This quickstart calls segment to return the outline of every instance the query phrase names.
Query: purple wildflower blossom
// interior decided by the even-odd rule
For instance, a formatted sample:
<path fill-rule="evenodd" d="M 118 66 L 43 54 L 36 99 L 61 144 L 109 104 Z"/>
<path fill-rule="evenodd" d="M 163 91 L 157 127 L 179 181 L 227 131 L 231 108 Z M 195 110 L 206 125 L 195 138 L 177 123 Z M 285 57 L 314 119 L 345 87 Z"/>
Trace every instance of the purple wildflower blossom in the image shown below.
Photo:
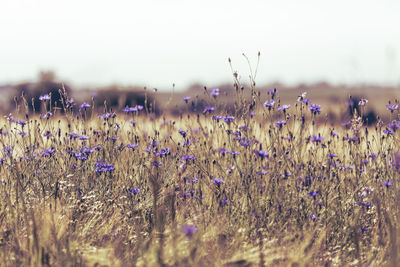
<path fill-rule="evenodd" d="M 180 158 L 183 160 L 188 161 L 193 161 L 197 158 L 195 156 L 189 155 L 184 155 Z"/>
<path fill-rule="evenodd" d="M 225 117 L 219 115 L 217 116 L 213 116 L 212 119 L 218 121 L 224 118 Z"/>
<path fill-rule="evenodd" d="M 19 120 L 17 120 L 17 124 L 21 125 L 22 126 L 26 125 L 27 123 L 27 121 Z"/>
<path fill-rule="evenodd" d="M 268 100 L 264 102 L 264 107 L 272 108 L 274 106 L 275 102 L 272 98 L 269 102 Z"/>
<path fill-rule="evenodd" d="M 135 189 L 130 189 L 130 192 L 135 195 L 139 194 L 140 193 L 140 189 L 138 188 L 133 188 Z"/>
<path fill-rule="evenodd" d="M 53 113 L 52 112 L 48 112 L 44 114 L 43 113 L 42 118 L 47 119 L 52 117 L 53 115 Z"/>
<path fill-rule="evenodd" d="M 48 94 L 46 94 L 39 97 L 40 102 L 41 101 L 45 101 L 50 100 L 50 95 Z"/>
<path fill-rule="evenodd" d="M 399 106 L 396 104 L 392 104 L 388 103 L 390 104 L 386 105 L 387 110 L 393 112 L 394 112 L 396 109 L 397 111 Z"/>
<path fill-rule="evenodd" d="M 319 193 L 315 191 L 312 191 L 308 193 L 308 197 L 309 196 L 314 198 L 315 201 L 316 197 L 320 194 Z"/>
<path fill-rule="evenodd" d="M 184 131 L 181 129 L 179 129 L 178 132 L 183 138 L 185 138 L 188 132 L 188 130 Z"/>
<path fill-rule="evenodd" d="M 137 147 L 138 147 L 138 144 L 129 144 L 125 147 L 130 148 L 133 150 Z"/>
<path fill-rule="evenodd" d="M 283 105 L 278 107 L 278 110 L 283 111 L 285 112 L 286 110 L 291 108 L 291 105 L 289 104 L 287 105 Z"/>
<path fill-rule="evenodd" d="M 276 121 L 275 123 L 276 127 L 282 128 L 281 127 L 286 124 L 286 120 L 279 120 L 281 121 Z"/>
<path fill-rule="evenodd" d="M 225 183 L 224 179 L 222 178 L 214 178 L 212 181 L 212 183 L 217 185 L 219 188 L 220 185 Z"/>
<path fill-rule="evenodd" d="M 206 106 L 204 109 L 203 113 L 205 113 L 209 112 L 210 113 L 214 111 L 216 109 L 214 107 L 210 106 Z"/>
<path fill-rule="evenodd" d="M 114 171 L 115 169 L 115 168 L 112 164 L 100 162 L 101 161 L 97 162 L 95 166 L 95 170 L 97 173 L 110 172 Z"/>
<path fill-rule="evenodd" d="M 197 231 L 197 230 L 196 226 L 192 225 L 185 225 L 181 227 L 181 231 L 184 233 L 187 238 L 191 239 Z"/>
<path fill-rule="evenodd" d="M 154 161 L 150 164 L 156 167 L 158 167 L 162 166 L 162 163 L 157 161 Z"/>
<path fill-rule="evenodd" d="M 185 96 L 187 97 L 183 97 L 182 100 L 183 101 L 186 103 L 188 103 L 188 101 L 192 98 L 189 96 Z"/>
<path fill-rule="evenodd" d="M 236 118 L 233 116 L 227 116 L 223 118 L 224 122 L 228 124 L 228 125 Z"/>
<path fill-rule="evenodd" d="M 90 138 L 87 136 L 78 136 L 78 139 L 84 141 L 84 140 L 88 140 Z"/>
<path fill-rule="evenodd" d="M 219 97 L 219 88 L 214 88 L 216 89 L 212 89 L 210 92 L 210 96 L 214 97 L 215 99 L 218 95 Z"/>
<path fill-rule="evenodd" d="M 254 150 L 254 152 L 257 156 L 258 157 L 262 159 L 263 160 L 265 158 L 269 158 L 269 152 L 264 150 Z"/>
<path fill-rule="evenodd" d="M 43 132 L 43 136 L 48 138 L 52 136 L 52 134 L 48 129 L 44 134 Z"/>
<path fill-rule="evenodd" d="M 80 105 L 80 109 L 84 109 L 92 107 L 89 105 L 91 104 L 89 104 L 85 102 Z"/>
<path fill-rule="evenodd" d="M 383 181 L 382 184 L 383 185 L 387 187 L 388 189 L 390 185 L 391 186 L 393 183 L 393 181 L 388 181 L 390 180 L 386 181 Z"/>
<path fill-rule="evenodd" d="M 313 115 L 320 114 L 321 110 L 321 105 L 315 104 L 311 104 L 309 108 L 309 109 Z"/>
<path fill-rule="evenodd" d="M 322 142 L 324 138 L 319 135 L 318 136 L 318 137 L 314 135 L 312 137 L 312 142 L 317 143 L 318 143 Z"/>

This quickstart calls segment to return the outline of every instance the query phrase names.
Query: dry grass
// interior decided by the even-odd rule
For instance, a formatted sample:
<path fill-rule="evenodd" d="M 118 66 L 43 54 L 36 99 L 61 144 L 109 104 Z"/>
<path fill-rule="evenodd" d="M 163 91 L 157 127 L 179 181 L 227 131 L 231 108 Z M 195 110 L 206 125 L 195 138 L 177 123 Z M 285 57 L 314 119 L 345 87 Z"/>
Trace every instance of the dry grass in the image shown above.
<path fill-rule="evenodd" d="M 235 80 L 233 95 L 236 104 L 231 114 L 209 114 L 200 110 L 195 114 L 173 117 L 166 115 L 157 118 L 149 111 L 114 114 L 110 113 L 100 118 L 93 113 L 94 107 L 82 108 L 76 115 L 65 105 L 65 113 L 46 118 L 26 114 L 27 103 L 1 123 L 1 148 L 0 257 L 2 266 L 279 266 L 397 266 L 400 188 L 399 183 L 400 160 L 398 154 L 399 138 L 395 123 L 387 124 L 398 118 L 398 110 L 386 113 L 390 119 L 367 129 L 356 113 L 348 129 L 331 125 L 324 115 L 327 109 L 324 105 L 320 114 L 310 112 L 310 105 L 296 100 L 297 94 L 292 97 L 291 107 L 285 111 L 278 108 L 279 92 L 263 96 L 253 87 L 241 90 L 240 81 Z M 218 110 L 225 110 L 219 96 L 212 97 L 205 91 L 208 102 Z M 267 100 L 275 99 L 275 105 L 269 109 L 262 104 Z M 48 101 L 43 101 L 43 115 L 49 111 Z"/>

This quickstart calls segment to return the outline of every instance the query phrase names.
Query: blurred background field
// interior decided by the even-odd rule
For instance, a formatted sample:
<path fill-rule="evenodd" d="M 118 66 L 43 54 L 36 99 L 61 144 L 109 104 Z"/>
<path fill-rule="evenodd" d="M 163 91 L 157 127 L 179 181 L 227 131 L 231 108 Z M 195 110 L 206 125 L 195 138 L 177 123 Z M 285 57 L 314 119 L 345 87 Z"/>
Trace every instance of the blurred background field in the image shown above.
<path fill-rule="evenodd" d="M 36 81 L 4 85 L 0 85 L 0 111 L 5 114 L 14 111 L 16 104 L 21 103 L 23 95 L 32 108 L 32 105 L 36 107 L 36 111 L 40 113 L 40 96 L 51 92 L 56 105 L 61 109 L 61 103 L 58 99 L 61 91 L 66 90 L 76 103 L 90 102 L 94 104 L 98 112 L 106 108 L 115 112 L 121 112 L 126 107 L 138 105 L 146 105 L 154 111 L 157 116 L 164 114 L 177 116 L 188 113 L 196 113 L 211 105 L 215 104 L 214 100 L 209 97 L 208 92 L 218 87 L 221 92 L 217 102 L 221 112 L 232 113 L 234 104 L 232 96 L 235 92 L 234 83 L 216 84 L 210 87 L 197 83 L 193 84 L 184 90 L 177 90 L 173 87 L 169 90 L 136 86 L 121 86 L 116 84 L 108 86 L 76 89 L 61 80 L 51 70 L 39 73 Z M 381 119 L 387 120 L 389 115 L 385 112 L 387 103 L 394 102 L 400 95 L 400 88 L 387 86 L 362 84 L 358 85 L 332 85 L 326 82 L 318 82 L 320 83 L 300 84 L 291 87 L 281 83 L 263 84 L 256 84 L 255 88 L 260 101 L 266 101 L 268 90 L 278 89 L 282 104 L 295 104 L 298 95 L 307 92 L 307 98 L 312 99 L 313 103 L 318 103 L 322 105 L 322 114 L 328 119 L 330 124 L 339 124 L 347 122 L 351 117 L 351 111 L 360 99 L 374 100 L 369 102 L 363 110 L 364 116 L 369 116 L 370 124 L 375 122 L 379 113 Z M 251 86 L 245 80 L 241 86 L 244 96 L 249 99 Z M 186 102 L 182 99 L 188 96 L 192 97 Z M 323 116 L 320 121 L 324 120 Z"/>

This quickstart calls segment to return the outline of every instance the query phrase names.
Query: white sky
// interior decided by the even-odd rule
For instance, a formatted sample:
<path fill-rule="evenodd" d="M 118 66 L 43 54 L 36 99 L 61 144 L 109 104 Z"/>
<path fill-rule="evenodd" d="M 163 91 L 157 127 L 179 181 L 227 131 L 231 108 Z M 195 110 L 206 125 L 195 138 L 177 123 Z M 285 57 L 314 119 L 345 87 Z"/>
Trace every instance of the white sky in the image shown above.
<path fill-rule="evenodd" d="M 231 73 L 227 59 L 231 57 L 235 68 L 245 80 L 249 73 L 242 52 L 246 53 L 255 66 L 257 52 L 261 50 L 261 60 L 257 80 L 259 84 L 278 80 L 290 84 L 325 80 L 335 83 L 357 83 L 362 82 L 396 84 L 400 83 L 400 0 L 337 0 L 333 1 L 309 0 L 302 1 L 274 0 L 221 1 L 157 0 L 130 1 L 116 0 L 0 0 L 0 83 L 35 79 L 40 70 L 54 69 L 58 77 L 77 86 L 118 84 L 136 84 L 168 90 L 174 82 L 180 89 L 195 81 L 205 85 L 214 85 L 220 82 L 231 82 Z"/>

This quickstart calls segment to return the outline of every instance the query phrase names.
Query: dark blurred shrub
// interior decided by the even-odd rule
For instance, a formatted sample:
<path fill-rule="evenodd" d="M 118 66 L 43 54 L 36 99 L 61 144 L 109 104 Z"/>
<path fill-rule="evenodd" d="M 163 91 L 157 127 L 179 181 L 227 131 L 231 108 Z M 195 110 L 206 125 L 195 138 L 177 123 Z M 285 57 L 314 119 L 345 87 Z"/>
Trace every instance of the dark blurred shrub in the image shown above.
<path fill-rule="evenodd" d="M 357 114 L 361 115 L 360 108 L 361 108 L 359 103 L 362 98 L 358 96 L 353 96 L 347 101 L 348 107 L 348 113 L 351 117 L 352 118 L 354 116 L 354 112 L 357 111 Z M 367 125 L 372 125 L 376 123 L 377 121 L 377 116 L 375 111 L 373 110 L 369 110 L 366 114 L 362 114 L 362 118 L 364 123 Z"/>
<path fill-rule="evenodd" d="M 41 72 L 39 76 L 39 81 L 35 83 L 23 83 L 15 85 L 15 94 L 12 94 L 10 101 L 14 101 L 15 97 L 21 105 L 21 96 L 24 96 L 28 103 L 29 110 L 31 111 L 40 112 L 42 107 L 41 101 L 39 99 L 40 96 L 47 94 L 51 94 L 51 100 L 52 108 L 56 107 L 60 109 L 61 112 L 63 112 L 63 100 L 65 104 L 65 97 L 64 93 L 69 96 L 71 90 L 69 86 L 60 82 L 57 82 L 55 76 L 53 72 Z"/>
<path fill-rule="evenodd" d="M 146 108 L 151 112 L 158 114 L 161 113 L 156 104 L 155 99 L 150 93 L 146 95 L 146 91 L 133 88 L 125 88 L 122 90 L 116 86 L 112 86 L 103 88 L 96 91 L 94 99 L 95 106 L 103 110 L 106 104 L 107 109 L 111 109 L 115 111 L 121 111 L 125 107 L 132 107 L 140 105 Z"/>

